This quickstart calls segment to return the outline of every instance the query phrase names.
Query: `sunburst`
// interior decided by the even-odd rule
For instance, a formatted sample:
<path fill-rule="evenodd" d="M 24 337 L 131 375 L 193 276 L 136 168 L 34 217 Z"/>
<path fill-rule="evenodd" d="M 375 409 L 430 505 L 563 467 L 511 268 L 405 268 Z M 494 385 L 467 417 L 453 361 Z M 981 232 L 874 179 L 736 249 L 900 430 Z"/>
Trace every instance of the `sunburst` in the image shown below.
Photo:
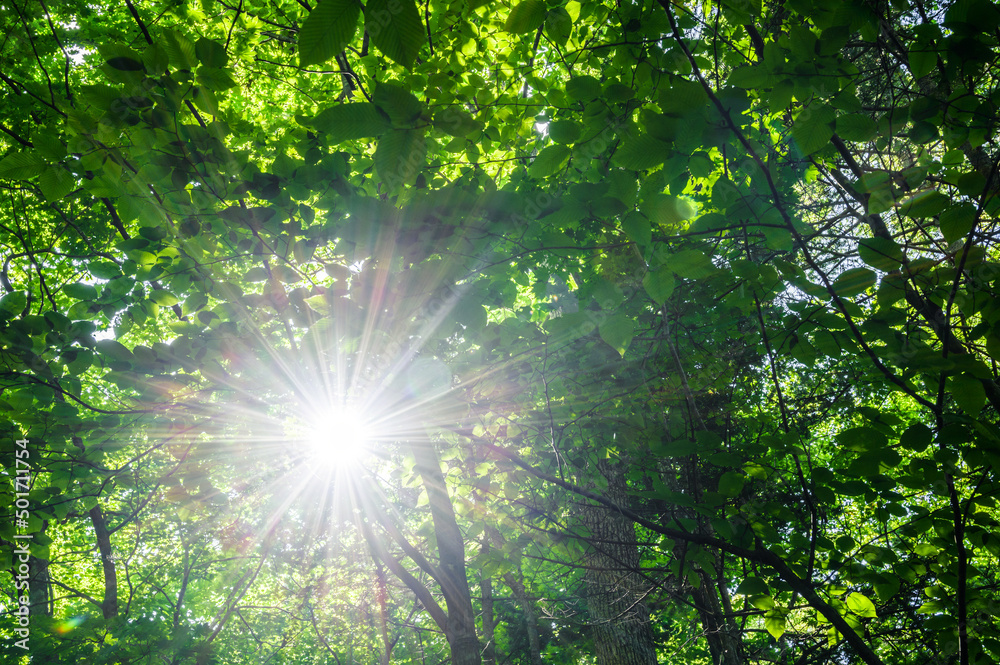
<path fill-rule="evenodd" d="M 317 415 L 313 421 L 307 424 L 306 440 L 308 456 L 316 463 L 325 466 L 348 465 L 358 463 L 367 455 L 374 436 L 373 427 L 363 413 L 346 405 L 337 405 L 330 408 L 327 412 Z"/>

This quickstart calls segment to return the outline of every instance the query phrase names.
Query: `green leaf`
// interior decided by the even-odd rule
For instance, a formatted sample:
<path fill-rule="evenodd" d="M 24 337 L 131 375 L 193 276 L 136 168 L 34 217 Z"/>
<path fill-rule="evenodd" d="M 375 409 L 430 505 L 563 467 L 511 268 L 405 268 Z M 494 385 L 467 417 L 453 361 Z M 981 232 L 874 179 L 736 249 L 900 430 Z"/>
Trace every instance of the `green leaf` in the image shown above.
<path fill-rule="evenodd" d="M 646 199 L 642 205 L 642 210 L 653 223 L 668 227 L 675 227 L 697 215 L 697 207 L 687 199 L 665 194 L 656 194 Z"/>
<path fill-rule="evenodd" d="M 196 79 L 199 84 L 215 91 L 223 91 L 235 87 L 236 83 L 225 69 L 216 69 L 205 67 L 200 68 Z"/>
<path fill-rule="evenodd" d="M 132 363 L 133 358 L 133 354 L 122 344 L 114 340 L 106 339 L 97 342 L 94 349 L 101 355 L 106 357 L 113 361 L 120 361 Z"/>
<path fill-rule="evenodd" d="M 864 452 L 875 450 L 885 447 L 888 443 L 886 435 L 880 431 L 871 427 L 855 427 L 842 431 L 836 435 L 837 441 L 846 449 L 855 451 Z"/>
<path fill-rule="evenodd" d="M 634 336 L 634 321 L 630 318 L 622 314 L 618 314 L 611 317 L 599 325 L 599 336 L 623 357 Z"/>
<path fill-rule="evenodd" d="M 629 240 L 636 243 L 641 248 L 647 248 L 651 246 L 652 240 L 652 230 L 648 219 L 640 213 L 633 211 L 625 216 L 621 222 L 622 228 Z"/>
<path fill-rule="evenodd" d="M 298 38 L 298 50 L 300 65 L 305 66 L 324 63 L 344 49 L 356 32 L 361 11 L 361 4 L 356 0 L 322 0 L 311 11 L 300 28 Z"/>
<path fill-rule="evenodd" d="M 216 69 L 225 67 L 228 61 L 228 56 L 224 47 L 217 42 L 206 38 L 200 38 L 195 45 L 195 53 L 197 58 L 203 66 Z"/>
<path fill-rule="evenodd" d="M 375 169 L 381 179 L 394 191 L 403 185 L 414 181 L 425 165 L 427 147 L 424 132 L 417 130 L 392 130 L 379 140 L 374 156 Z"/>
<path fill-rule="evenodd" d="M 243 276 L 244 281 L 252 283 L 255 282 L 261 282 L 266 281 L 269 277 L 268 272 L 262 267 L 256 266 L 249 269 Z"/>
<path fill-rule="evenodd" d="M 700 250 L 683 250 L 669 256 L 664 260 L 663 267 L 672 271 L 682 278 L 699 279 L 711 274 L 714 269 L 711 259 Z"/>
<path fill-rule="evenodd" d="M 549 11 L 546 16 L 545 21 L 545 32 L 549 39 L 559 46 L 562 46 L 568 41 L 572 31 L 573 19 L 565 8 L 560 6 Z"/>
<path fill-rule="evenodd" d="M 113 69 L 121 71 L 143 71 L 144 67 L 143 63 L 137 59 L 125 56 L 118 56 L 116 57 L 112 57 L 107 60 L 107 64 Z"/>
<path fill-rule="evenodd" d="M 147 72 L 151 76 L 162 76 L 167 70 L 169 66 L 169 55 L 163 45 L 158 42 L 156 42 L 147 47 L 142 54 L 143 63 Z"/>
<path fill-rule="evenodd" d="M 939 217 L 939 221 L 942 234 L 948 243 L 952 243 L 964 238 L 971 232 L 976 223 L 977 207 L 971 203 L 965 203 L 950 207 L 942 212 Z"/>
<path fill-rule="evenodd" d="M 978 416 L 986 402 L 986 395 L 984 387 L 981 381 L 973 376 L 966 374 L 950 377 L 948 383 L 951 394 L 957 404 L 965 413 L 974 418 Z"/>
<path fill-rule="evenodd" d="M 664 267 L 658 270 L 647 272 L 643 279 L 643 286 L 646 292 L 654 302 L 661 305 L 667 301 L 673 293 L 675 286 L 675 279 L 672 272 Z"/>
<path fill-rule="evenodd" d="M 942 212 L 950 202 L 950 199 L 940 192 L 934 190 L 919 193 L 909 198 L 900 204 L 899 209 L 900 214 L 915 218 L 923 218 L 935 216 Z"/>
<path fill-rule="evenodd" d="M 720 477 L 718 490 L 721 495 L 731 498 L 740 494 L 744 486 L 746 480 L 745 476 L 741 473 L 730 471 L 725 473 Z"/>
<path fill-rule="evenodd" d="M 155 241 L 164 239 L 167 235 L 167 231 L 161 227 L 152 226 L 148 227 L 143 227 L 139 229 L 139 235 L 148 240 Z"/>
<path fill-rule="evenodd" d="M 578 338 L 588 334 L 594 330 L 596 326 L 589 312 L 571 312 L 555 318 L 548 319 L 543 326 L 548 333 L 558 341 L 566 341 Z"/>
<path fill-rule="evenodd" d="M 716 212 L 711 212 L 700 216 L 690 225 L 688 229 L 690 233 L 710 233 L 719 231 L 725 229 L 729 226 L 729 222 L 723 214 Z"/>
<path fill-rule="evenodd" d="M 63 290 L 66 295 L 72 298 L 83 301 L 92 301 L 98 299 L 98 291 L 94 286 L 83 283 L 72 283 L 63 287 Z"/>
<path fill-rule="evenodd" d="M 360 103 L 339 104 L 321 111 L 310 123 L 317 131 L 325 133 L 330 144 L 335 145 L 348 140 L 377 137 L 392 128 L 387 117 L 373 104 L 366 102 Z"/>
<path fill-rule="evenodd" d="M 873 119 L 865 115 L 857 113 L 852 113 L 840 116 L 836 119 L 836 126 L 837 134 L 844 140 L 861 142 L 870 141 L 875 137 L 877 130 L 877 125 Z"/>
<path fill-rule="evenodd" d="M 76 186 L 75 178 L 67 171 L 63 168 L 58 166 L 49 166 L 44 170 L 39 179 L 39 187 L 47 201 L 54 201 L 62 198 L 74 190 Z"/>
<path fill-rule="evenodd" d="M 511 10 L 505 23 L 504 30 L 516 34 L 531 32 L 541 27 L 546 17 L 546 10 L 545 3 L 540 0 L 523 0 Z"/>
<path fill-rule="evenodd" d="M 613 158 L 614 164 L 630 170 L 646 170 L 664 163 L 671 155 L 671 148 L 669 144 L 654 138 L 647 134 L 638 134 L 625 139 L 615 152 Z"/>
<path fill-rule="evenodd" d="M 770 635 L 776 640 L 780 639 L 786 630 L 786 621 L 783 613 L 771 609 L 765 616 L 765 628 Z"/>
<path fill-rule="evenodd" d="M 867 268 L 856 268 L 847 270 L 840 274 L 833 283 L 833 288 L 836 294 L 841 297 L 851 297 L 860 294 L 875 285 L 876 279 L 876 274 L 871 270 Z"/>
<path fill-rule="evenodd" d="M 957 183 L 960 193 L 971 198 L 977 198 L 983 195 L 987 183 L 985 177 L 977 171 L 971 171 L 961 175 L 958 179 Z"/>
<path fill-rule="evenodd" d="M 568 96 L 575 101 L 579 101 L 586 102 L 595 99 L 601 95 L 602 89 L 600 82 L 594 77 L 587 75 L 572 77 L 566 84 L 565 89 Z"/>
<path fill-rule="evenodd" d="M 767 596 L 771 593 L 768 585 L 762 580 L 756 577 L 748 577 L 743 579 L 737 588 L 736 593 L 746 596 Z"/>
<path fill-rule="evenodd" d="M 194 43 L 185 36 L 173 30 L 167 29 L 162 31 L 164 48 L 169 58 L 170 63 L 178 70 L 193 70 L 197 63 L 196 48 Z"/>
<path fill-rule="evenodd" d="M 394 83 L 380 83 L 375 89 L 372 98 L 372 103 L 384 112 L 392 122 L 398 125 L 410 125 L 419 118 L 423 111 L 423 105 L 410 91 L 403 87 Z"/>
<path fill-rule="evenodd" d="M 761 88 L 770 88 L 774 83 L 774 75 L 769 72 L 761 65 L 754 65 L 752 66 L 745 66 L 734 69 L 730 74 L 728 81 L 730 85 L 746 89 Z"/>
<path fill-rule="evenodd" d="M 25 293 L 21 291 L 14 291 L 3 296 L 0 300 L 0 310 L 12 316 L 17 316 L 24 310 L 27 304 L 27 297 Z"/>
<path fill-rule="evenodd" d="M 853 592 L 846 597 L 846 606 L 852 612 L 862 618 L 876 618 L 877 616 L 875 605 L 868 597 L 863 594 L 857 592 Z"/>
<path fill-rule="evenodd" d="M 165 290 L 159 289 L 155 289 L 148 296 L 150 300 L 161 306 L 172 306 L 178 304 L 179 301 L 177 297 Z"/>
<path fill-rule="evenodd" d="M 36 149 L 41 155 L 50 160 L 57 161 L 63 159 L 66 155 L 66 148 L 58 136 L 52 133 L 53 129 L 38 127 L 32 134 L 31 139 Z"/>
<path fill-rule="evenodd" d="M 909 137 L 915 144 L 922 145 L 937 140 L 939 136 L 938 128 L 935 124 L 925 121 L 916 121 L 909 133 Z"/>
<path fill-rule="evenodd" d="M 82 349 L 77 352 L 76 356 L 71 362 L 67 363 L 67 368 L 71 374 L 78 376 L 87 370 L 92 365 L 94 357 L 94 353 L 91 351 L 86 349 Z"/>
<path fill-rule="evenodd" d="M 899 576 L 886 573 L 880 579 L 874 586 L 875 592 L 881 602 L 886 602 L 898 593 L 901 585 Z"/>
<path fill-rule="evenodd" d="M 109 261 L 95 261 L 88 264 L 89 272 L 95 277 L 101 279 L 111 279 L 122 274 L 118 265 Z"/>
<path fill-rule="evenodd" d="M 794 93 L 795 87 L 792 81 L 787 79 L 775 84 L 767 98 L 770 111 L 773 113 L 782 113 L 789 107 Z"/>
<path fill-rule="evenodd" d="M 908 61 L 911 74 L 915 81 L 929 74 L 936 67 L 937 59 L 937 53 L 931 48 L 931 44 L 924 40 L 919 40 L 912 45 L 908 52 Z"/>
<path fill-rule="evenodd" d="M 986 345 L 987 354 L 994 360 L 1000 360 L 1000 338 L 994 333 L 992 333 L 987 336 Z"/>
<path fill-rule="evenodd" d="M 426 39 L 424 29 L 415 3 L 411 0 L 368 0 L 365 6 L 365 28 L 375 46 L 390 59 L 406 68 L 412 67 Z"/>
<path fill-rule="evenodd" d="M 557 172 L 565 163 L 571 152 L 568 147 L 561 145 L 550 145 L 540 151 L 532 162 L 528 169 L 528 173 L 535 178 L 544 178 Z"/>
<path fill-rule="evenodd" d="M 900 445 L 908 449 L 917 452 L 921 452 L 926 449 L 933 439 L 933 431 L 925 425 L 917 423 L 910 426 L 900 437 Z"/>
<path fill-rule="evenodd" d="M 825 104 L 814 103 L 802 110 L 796 118 L 792 130 L 792 135 L 804 155 L 810 155 L 828 145 L 833 135 L 833 124 L 836 119 L 836 114 L 833 108 Z"/>
<path fill-rule="evenodd" d="M 860 241 L 859 246 L 859 254 L 861 259 L 870 266 L 881 271 L 888 272 L 898 269 L 905 258 L 903 251 L 892 239 L 876 237 Z"/>
<path fill-rule="evenodd" d="M 699 151 L 691 156 L 688 166 L 690 172 L 692 176 L 700 178 L 708 178 L 714 171 L 714 163 L 708 154 L 703 151 Z"/>
<path fill-rule="evenodd" d="M 577 122 L 570 120 L 558 120 L 550 123 L 548 127 L 548 133 L 550 137 L 554 142 L 564 144 L 570 144 L 576 142 L 581 134 L 581 127 Z"/>
<path fill-rule="evenodd" d="M 464 110 L 455 106 L 449 106 L 436 110 L 433 117 L 434 127 L 454 137 L 464 137 L 483 128 L 483 124 Z"/>
<path fill-rule="evenodd" d="M 35 151 L 24 151 L 9 154 L 0 161 L 0 178 L 5 178 L 21 180 L 27 179 L 40 174 L 46 169 L 47 161 Z"/>

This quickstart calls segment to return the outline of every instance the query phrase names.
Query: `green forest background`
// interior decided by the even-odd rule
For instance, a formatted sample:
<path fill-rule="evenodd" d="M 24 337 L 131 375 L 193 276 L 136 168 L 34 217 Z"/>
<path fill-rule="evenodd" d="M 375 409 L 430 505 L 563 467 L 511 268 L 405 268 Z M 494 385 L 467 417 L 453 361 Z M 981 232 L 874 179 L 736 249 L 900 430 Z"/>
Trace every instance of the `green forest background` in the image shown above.
<path fill-rule="evenodd" d="M 3 496 L 0 655 L 3 663 L 556 665 L 755 664 L 971 665 L 1000 662 L 998 475 L 1000 460 L 1000 276 L 998 142 L 1000 7 L 987 0 L 708 1 L 420 0 L 2 0 L 0 7 L 0 492 Z"/>

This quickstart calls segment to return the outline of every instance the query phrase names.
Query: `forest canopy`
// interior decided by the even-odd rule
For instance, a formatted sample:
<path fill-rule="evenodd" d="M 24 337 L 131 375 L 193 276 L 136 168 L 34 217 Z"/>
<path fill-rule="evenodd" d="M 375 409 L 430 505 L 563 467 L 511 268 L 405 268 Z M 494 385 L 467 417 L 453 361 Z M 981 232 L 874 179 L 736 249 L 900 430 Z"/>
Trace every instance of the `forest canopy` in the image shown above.
<path fill-rule="evenodd" d="M 3 495 L 0 657 L 5 663 L 215 664 L 255 663 L 530 665 L 780 664 L 967 665 L 999 662 L 1000 299 L 998 85 L 1000 7 L 987 0 L 708 1 L 448 0 L 0 0 L 0 489 Z"/>

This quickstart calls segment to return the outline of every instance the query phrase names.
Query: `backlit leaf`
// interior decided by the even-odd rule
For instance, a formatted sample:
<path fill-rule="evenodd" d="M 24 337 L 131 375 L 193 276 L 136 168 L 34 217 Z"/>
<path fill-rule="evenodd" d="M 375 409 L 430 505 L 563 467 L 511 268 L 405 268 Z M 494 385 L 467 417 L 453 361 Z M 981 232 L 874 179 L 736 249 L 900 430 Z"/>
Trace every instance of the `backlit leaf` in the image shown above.
<path fill-rule="evenodd" d="M 986 402 L 986 394 L 982 382 L 973 376 L 963 374 L 951 377 L 948 382 L 950 391 L 955 401 L 961 409 L 971 417 L 978 416 Z"/>
<path fill-rule="evenodd" d="M 839 275 L 833 283 L 833 287 L 838 296 L 843 297 L 850 297 L 860 294 L 875 285 L 876 280 L 876 276 L 874 272 L 867 268 L 854 268 L 845 271 Z"/>
<path fill-rule="evenodd" d="M 647 272 L 643 279 L 643 286 L 646 292 L 656 303 L 661 305 L 669 299 L 673 292 L 675 287 L 675 279 L 672 272 L 664 267 L 658 270 Z"/>
<path fill-rule="evenodd" d="M 301 26 L 298 36 L 298 50 L 300 66 L 306 66 L 324 63 L 343 50 L 353 37 L 357 29 L 362 5 L 356 0 L 321 0 L 311 11 Z"/>
<path fill-rule="evenodd" d="M 517 34 L 535 31 L 542 25 L 546 17 L 546 10 L 545 3 L 540 0 L 523 0 L 512 8 L 505 23 L 504 28 L 507 32 Z"/>
<path fill-rule="evenodd" d="M 412 0 L 368 0 L 365 6 L 365 28 L 375 46 L 390 59 L 407 68 L 412 67 L 421 48 L 426 40 L 424 29 L 416 6 Z"/>
<path fill-rule="evenodd" d="M 373 104 L 365 102 L 335 105 L 322 111 L 309 122 L 319 131 L 327 134 L 327 139 L 330 144 L 335 144 L 348 140 L 377 137 L 392 128 L 388 118 Z"/>
<path fill-rule="evenodd" d="M 530 165 L 528 171 L 531 176 L 537 178 L 542 178 L 554 174 L 563 166 L 570 155 L 570 149 L 562 145 L 550 145 L 540 151 Z"/>
<path fill-rule="evenodd" d="M 857 592 L 853 592 L 847 596 L 846 601 L 847 608 L 852 612 L 862 618 L 876 618 L 877 616 L 875 605 L 868 597 L 863 594 Z"/>
<path fill-rule="evenodd" d="M 799 148 L 804 155 L 809 155 L 828 145 L 830 140 L 834 133 L 833 124 L 836 119 L 836 114 L 833 108 L 827 105 L 815 102 L 802 110 L 796 118 L 792 130 L 792 134 Z"/>
<path fill-rule="evenodd" d="M 860 241 L 859 246 L 859 255 L 864 262 L 872 267 L 886 272 L 898 269 L 905 257 L 901 248 L 891 239 L 877 237 Z"/>
<path fill-rule="evenodd" d="M 634 336 L 634 321 L 630 318 L 624 315 L 614 315 L 599 325 L 599 333 L 602 339 L 623 356 L 628 348 Z"/>
<path fill-rule="evenodd" d="M 425 137 L 420 130 L 392 130 L 379 139 L 374 156 L 375 169 L 384 182 L 393 190 L 405 183 L 412 183 L 425 164 L 427 147 Z"/>

